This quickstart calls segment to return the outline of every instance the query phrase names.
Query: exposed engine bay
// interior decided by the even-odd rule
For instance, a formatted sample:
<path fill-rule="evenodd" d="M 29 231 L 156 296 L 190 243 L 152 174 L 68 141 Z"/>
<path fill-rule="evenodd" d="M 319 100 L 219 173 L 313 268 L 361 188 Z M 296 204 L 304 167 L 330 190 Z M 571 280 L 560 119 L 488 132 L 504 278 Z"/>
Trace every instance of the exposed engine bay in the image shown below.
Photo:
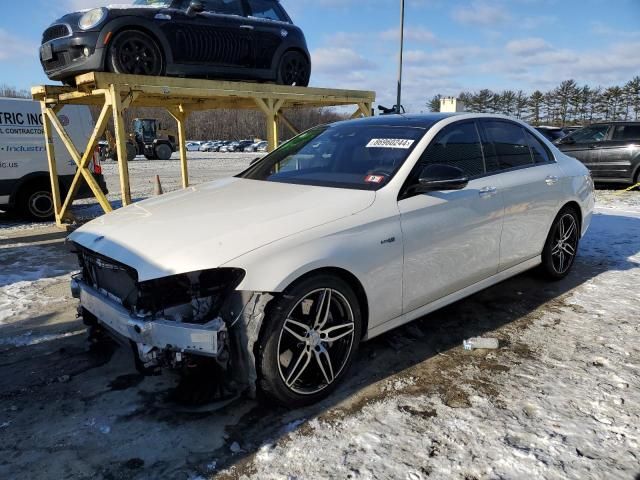
<path fill-rule="evenodd" d="M 139 283 L 137 272 L 132 268 L 74 244 L 73 249 L 78 255 L 81 271 L 72 281 L 72 292 L 80 301 L 79 314 L 91 329 L 93 337 L 103 330 L 121 343 L 128 343 L 132 348 L 138 370 L 148 375 L 163 367 L 190 371 L 204 365 L 214 366 L 223 373 L 224 381 L 251 396 L 255 395 L 256 372 L 253 348 L 257 340 L 266 306 L 273 297 L 267 293 L 236 291 L 245 274 L 243 270 L 222 268 L 176 275 Z"/>

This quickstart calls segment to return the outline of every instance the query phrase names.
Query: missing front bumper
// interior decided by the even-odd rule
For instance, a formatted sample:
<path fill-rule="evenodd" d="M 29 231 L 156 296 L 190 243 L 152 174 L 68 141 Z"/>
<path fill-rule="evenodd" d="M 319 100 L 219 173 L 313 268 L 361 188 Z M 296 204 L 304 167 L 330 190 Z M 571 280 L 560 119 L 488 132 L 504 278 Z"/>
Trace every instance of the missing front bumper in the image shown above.
<path fill-rule="evenodd" d="M 226 334 L 226 325 L 220 318 L 203 325 L 183 323 L 165 319 L 147 320 L 133 317 L 130 312 L 121 305 L 79 280 L 73 278 L 71 287 L 73 296 L 80 299 L 81 306 L 96 317 L 98 321 L 109 329 L 137 344 L 141 344 L 159 349 L 215 357 L 221 353 L 224 345 Z"/>

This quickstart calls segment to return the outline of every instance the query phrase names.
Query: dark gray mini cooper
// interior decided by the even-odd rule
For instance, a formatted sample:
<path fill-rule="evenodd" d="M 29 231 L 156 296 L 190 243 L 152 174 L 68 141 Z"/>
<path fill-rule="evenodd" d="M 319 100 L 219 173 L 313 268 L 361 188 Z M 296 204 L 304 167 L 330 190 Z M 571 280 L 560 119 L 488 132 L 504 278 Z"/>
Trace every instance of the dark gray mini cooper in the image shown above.
<path fill-rule="evenodd" d="M 48 78 L 72 84 L 76 75 L 92 71 L 104 71 L 126 74 L 271 81 L 286 85 L 308 86 L 312 66 L 304 34 L 292 21 L 278 0 L 135 0 L 132 5 L 120 5 L 97 8 L 65 15 L 45 30 L 40 49 L 40 59 Z"/>

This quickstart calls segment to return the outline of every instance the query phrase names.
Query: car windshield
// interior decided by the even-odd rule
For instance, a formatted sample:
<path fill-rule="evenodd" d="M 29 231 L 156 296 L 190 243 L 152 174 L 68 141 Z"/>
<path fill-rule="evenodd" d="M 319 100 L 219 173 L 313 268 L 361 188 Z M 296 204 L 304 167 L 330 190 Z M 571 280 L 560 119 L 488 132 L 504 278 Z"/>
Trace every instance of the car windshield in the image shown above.
<path fill-rule="evenodd" d="M 425 133 L 427 128 L 410 127 L 376 126 L 350 123 L 314 128 L 292 139 L 238 176 L 242 178 L 264 181 L 369 190 L 379 190 L 395 175 Z"/>
<path fill-rule="evenodd" d="M 173 1 L 169 0 L 134 0 L 133 5 L 140 6 L 144 6 L 165 7 L 169 7 Z"/>

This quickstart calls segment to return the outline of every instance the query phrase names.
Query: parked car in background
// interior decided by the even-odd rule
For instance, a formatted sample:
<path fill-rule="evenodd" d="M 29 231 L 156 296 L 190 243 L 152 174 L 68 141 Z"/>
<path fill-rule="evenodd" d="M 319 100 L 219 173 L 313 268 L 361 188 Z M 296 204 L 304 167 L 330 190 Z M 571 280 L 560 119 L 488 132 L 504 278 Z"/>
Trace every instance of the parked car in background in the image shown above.
<path fill-rule="evenodd" d="M 255 142 L 254 140 L 243 140 L 239 141 L 237 146 L 236 146 L 234 151 L 238 152 L 242 152 L 246 151 L 245 149 L 252 146 Z"/>
<path fill-rule="evenodd" d="M 268 150 L 268 142 L 264 141 L 260 143 L 256 148 L 256 152 L 267 152 Z"/>
<path fill-rule="evenodd" d="M 40 221 L 49 220 L 54 217 L 54 210 L 49 169 L 42 123 L 42 115 L 40 103 L 29 100 L 0 97 L 0 111 L 2 115 L 0 126 L 0 209 L 17 213 L 31 219 Z M 92 132 L 94 124 L 89 107 L 84 106 L 65 106 L 57 115 L 76 146 L 85 146 Z M 58 135 L 54 132 L 54 146 L 62 200 L 64 200 L 77 170 L 76 165 Z M 99 145 L 88 168 L 104 193 L 108 193 L 107 188 L 98 159 Z M 93 196 L 86 182 L 82 178 L 76 199 Z"/>
<path fill-rule="evenodd" d="M 201 144 L 199 148 L 199 151 L 204 152 L 210 151 L 209 148 L 216 142 L 212 141 L 206 141 Z"/>
<path fill-rule="evenodd" d="M 564 128 L 551 126 L 539 126 L 534 128 L 543 135 L 550 141 L 553 142 L 567 135 L 568 132 Z"/>
<path fill-rule="evenodd" d="M 557 141 L 556 144 L 562 152 L 579 160 L 590 170 L 595 181 L 600 182 L 635 184 L 640 182 L 640 122 L 600 122 L 576 131 Z"/>
<path fill-rule="evenodd" d="M 163 75 L 204 78 L 221 78 L 272 81 L 285 85 L 308 86 L 311 70 L 311 62 L 304 34 L 293 22 L 278 0 L 134 0 L 132 5 L 113 5 L 70 13 L 53 22 L 43 33 L 40 51 L 40 60 L 45 72 L 50 79 L 72 84 L 78 74 L 95 71 L 105 71 L 117 73 L 159 76 Z"/>
<path fill-rule="evenodd" d="M 264 141 L 256 141 L 250 145 L 246 146 L 243 151 L 246 152 L 256 152 L 258 147 Z"/>
<path fill-rule="evenodd" d="M 221 145 L 218 151 L 227 153 L 228 152 L 234 152 L 239 142 L 235 141 L 230 141 L 232 142 L 226 142 L 225 144 Z"/>
<path fill-rule="evenodd" d="M 186 142 L 186 147 L 187 151 L 199 151 L 201 146 L 201 143 L 199 142 L 188 142 L 187 144 Z"/>
<path fill-rule="evenodd" d="M 582 235 L 587 231 L 594 209 L 593 181 L 582 163 L 564 154 L 525 123 L 496 115 L 434 113 L 427 115 L 395 115 L 347 121 L 313 128 L 299 135 L 236 176 L 139 202 L 82 226 L 68 237 L 77 250 L 82 271 L 71 284 L 86 324 L 106 328 L 133 343 L 139 366 L 193 367 L 220 356 L 238 384 L 254 389 L 291 408 L 315 402 L 332 392 L 346 374 L 361 341 L 372 338 L 536 266 L 552 281 L 566 277 L 573 265 Z M 180 201 L 180 209 L 171 202 L 171 195 Z"/>

